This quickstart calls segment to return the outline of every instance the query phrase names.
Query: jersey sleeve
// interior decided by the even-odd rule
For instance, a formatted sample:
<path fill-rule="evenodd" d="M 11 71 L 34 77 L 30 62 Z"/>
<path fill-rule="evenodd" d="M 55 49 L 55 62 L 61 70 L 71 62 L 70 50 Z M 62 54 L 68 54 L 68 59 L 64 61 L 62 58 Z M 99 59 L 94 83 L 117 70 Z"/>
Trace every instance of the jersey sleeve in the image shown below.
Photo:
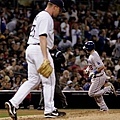
<path fill-rule="evenodd" d="M 49 23 L 49 19 L 45 18 L 42 18 L 40 21 L 38 28 L 39 28 L 38 31 L 39 36 L 43 34 L 46 34 L 48 36 L 49 27 L 50 27 Z"/>
<path fill-rule="evenodd" d="M 96 68 L 98 68 L 105 65 L 103 63 L 99 56 L 95 57 L 97 58 L 92 58 L 92 61 Z"/>

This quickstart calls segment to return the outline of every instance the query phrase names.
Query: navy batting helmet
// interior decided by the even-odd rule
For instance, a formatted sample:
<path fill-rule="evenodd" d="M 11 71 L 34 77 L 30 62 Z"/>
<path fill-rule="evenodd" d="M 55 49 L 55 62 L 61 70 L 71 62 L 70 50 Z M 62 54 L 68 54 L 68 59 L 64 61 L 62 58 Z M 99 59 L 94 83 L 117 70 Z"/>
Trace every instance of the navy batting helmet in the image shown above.
<path fill-rule="evenodd" d="M 95 45 L 93 41 L 87 41 L 84 46 L 83 49 L 90 51 L 94 49 L 95 49 Z"/>

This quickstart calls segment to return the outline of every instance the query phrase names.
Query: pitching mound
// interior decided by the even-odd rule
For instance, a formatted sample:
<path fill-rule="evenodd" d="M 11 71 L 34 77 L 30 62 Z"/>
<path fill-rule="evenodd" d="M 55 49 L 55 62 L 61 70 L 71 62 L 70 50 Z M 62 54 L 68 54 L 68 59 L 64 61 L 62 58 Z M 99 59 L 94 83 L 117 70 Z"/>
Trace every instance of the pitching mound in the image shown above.
<path fill-rule="evenodd" d="M 60 117 L 52 119 L 51 118 L 49 119 L 47 117 L 47 120 L 55 120 L 55 119 L 60 120 L 120 120 L 120 110 L 118 109 L 110 110 L 107 112 L 101 112 L 95 109 L 94 110 L 88 109 L 64 109 L 66 110 L 62 110 L 60 111 L 64 111 L 68 114 L 66 116 L 62 117 Z M 33 111 L 29 110 L 26 110 L 26 114 L 23 115 L 25 116 L 21 116 L 21 112 L 25 111 L 20 110 L 18 113 L 18 120 L 46 120 L 46 118 L 44 118 L 43 111 L 31 110 Z M 11 120 L 11 118 L 9 117 L 5 117 L 7 118 L 0 118 L 0 120 Z M 32 113 L 32 115 L 29 114 Z M 39 116 L 38 114 L 39 112 Z M 28 114 L 30 115 L 27 115 Z"/>

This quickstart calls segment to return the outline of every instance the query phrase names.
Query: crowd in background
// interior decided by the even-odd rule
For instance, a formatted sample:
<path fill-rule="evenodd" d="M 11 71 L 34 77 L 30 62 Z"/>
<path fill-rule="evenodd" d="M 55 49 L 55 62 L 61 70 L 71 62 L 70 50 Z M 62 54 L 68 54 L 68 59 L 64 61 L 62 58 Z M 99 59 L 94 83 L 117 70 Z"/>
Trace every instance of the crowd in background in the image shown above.
<path fill-rule="evenodd" d="M 97 6 L 94 11 L 89 7 L 74 0 L 70 0 L 69 4 L 66 8 L 67 11 L 61 14 L 58 18 L 54 20 L 55 28 L 54 26 L 55 40 L 55 44 L 60 51 L 64 54 L 65 58 L 65 64 L 60 67 L 59 79 L 62 90 L 88 90 L 90 85 L 90 81 L 88 81 L 87 76 L 84 75 L 83 72 L 87 65 L 87 59 L 88 55 L 86 53 L 82 48 L 85 42 L 89 40 L 95 41 L 96 50 L 99 54 L 104 63 L 106 69 L 105 70 L 107 77 L 106 81 L 111 81 L 114 85 L 116 90 L 120 90 L 120 14 L 117 8 L 116 4 L 110 3 L 107 6 L 107 10 L 104 11 L 99 9 Z M 22 7 L 10 8 L 3 4 L 0 7 L 0 48 L 0 90 L 17 90 L 22 83 L 27 80 L 27 64 L 25 58 L 25 51 L 27 44 L 28 37 L 33 20 L 35 16 L 39 11 L 43 10 L 46 4 L 47 0 L 43 0 L 45 1 L 40 4 L 38 3 L 28 9 L 22 5 Z M 40 85 L 35 89 L 41 89 L 41 85 Z"/>

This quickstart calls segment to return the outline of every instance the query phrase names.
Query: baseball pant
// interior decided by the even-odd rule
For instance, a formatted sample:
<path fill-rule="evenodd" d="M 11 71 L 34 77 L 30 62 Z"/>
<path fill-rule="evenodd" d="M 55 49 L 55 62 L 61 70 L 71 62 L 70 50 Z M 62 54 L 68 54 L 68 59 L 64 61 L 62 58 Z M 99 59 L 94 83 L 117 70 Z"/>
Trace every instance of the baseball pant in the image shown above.
<path fill-rule="evenodd" d="M 88 93 L 90 97 L 94 97 L 95 100 L 97 104 L 100 108 L 100 109 L 104 109 L 107 110 L 108 108 L 103 98 L 104 91 L 105 90 L 101 89 L 105 83 L 106 77 L 106 76 L 104 73 L 102 76 L 94 78 L 91 80 L 91 85 L 89 89 Z"/>
<path fill-rule="evenodd" d="M 29 45 L 26 50 L 26 58 L 28 65 L 28 80 L 21 85 L 19 89 L 14 96 L 10 101 L 13 105 L 14 107 L 19 108 L 19 105 L 30 92 L 33 89 L 42 81 L 43 89 L 44 100 L 45 106 L 44 105 L 45 111 L 44 109 L 44 114 L 49 113 L 51 113 L 54 109 L 55 111 L 54 102 L 54 97 L 55 81 L 55 76 L 54 69 L 53 70 L 52 74 L 51 75 L 48 79 L 39 74 L 38 75 L 37 69 L 39 68 L 43 61 L 43 56 L 39 45 Z M 49 50 L 47 50 L 48 56 L 48 58 L 53 68 L 54 68 L 54 64 L 53 65 L 53 60 L 49 52 Z"/>

